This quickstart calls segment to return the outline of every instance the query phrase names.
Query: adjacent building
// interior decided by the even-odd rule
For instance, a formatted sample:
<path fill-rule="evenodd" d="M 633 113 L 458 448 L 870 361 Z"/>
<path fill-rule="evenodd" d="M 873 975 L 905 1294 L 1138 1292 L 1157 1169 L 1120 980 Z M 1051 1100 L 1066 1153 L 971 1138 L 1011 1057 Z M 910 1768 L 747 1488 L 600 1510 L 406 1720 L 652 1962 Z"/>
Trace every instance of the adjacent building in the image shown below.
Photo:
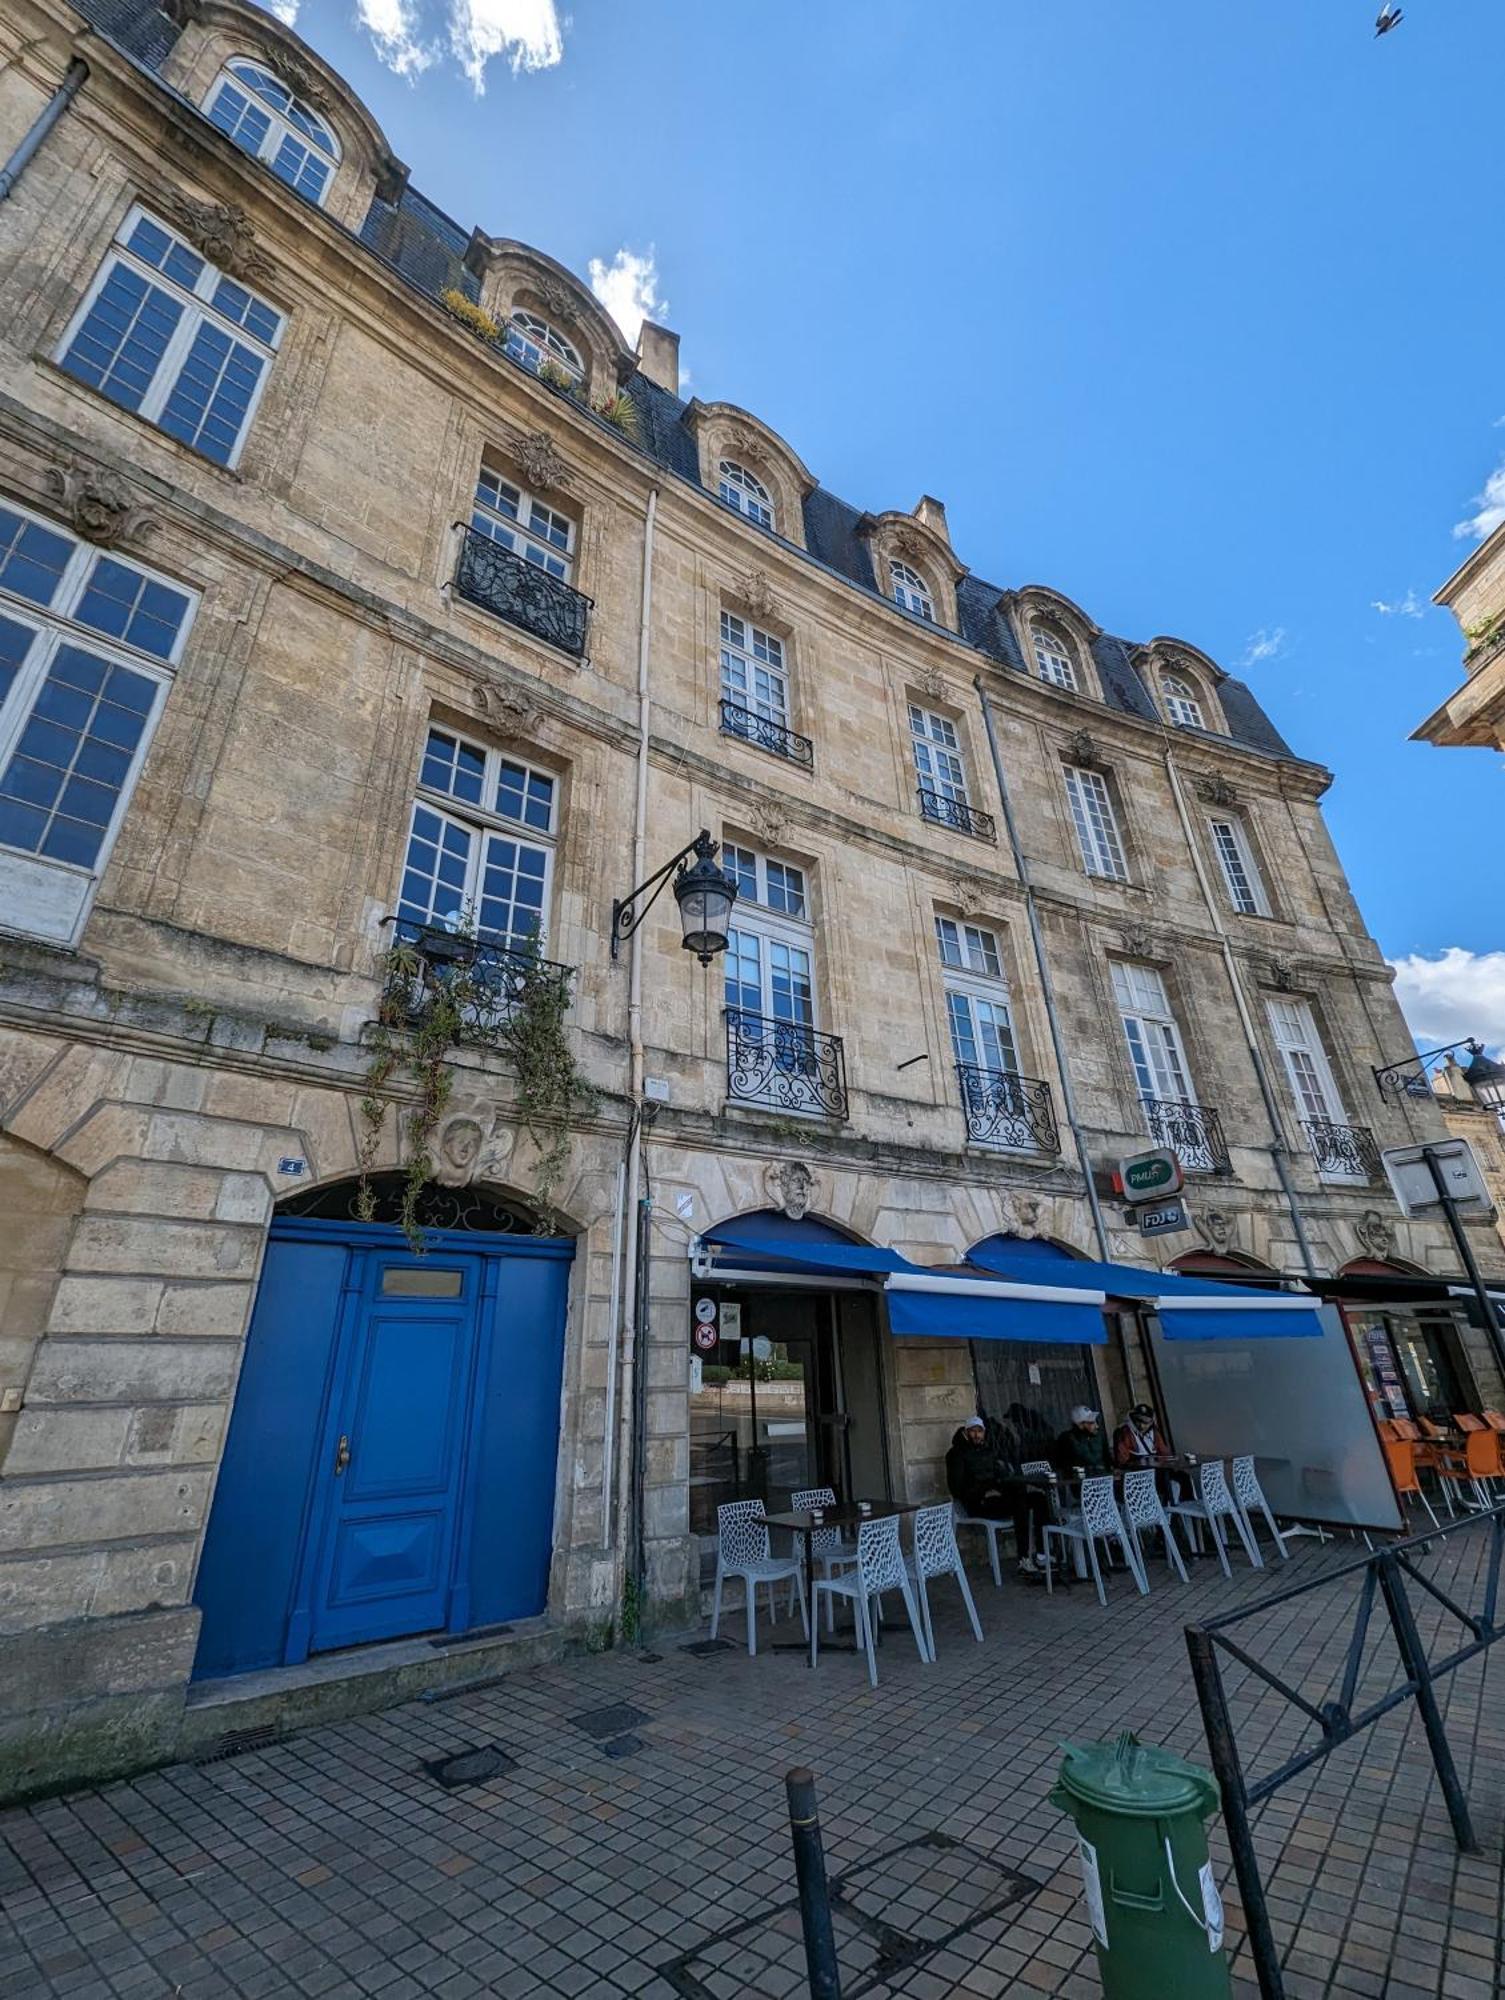
<path fill-rule="evenodd" d="M 438 212 L 343 80 L 286 27 L 240 0 L 16 0 L 0 39 L 0 1097 L 0 1791 L 19 1792 L 204 1746 L 233 1725 L 378 1698 L 523 1647 L 602 1642 L 643 1610 L 694 1615 L 718 1501 L 830 1483 L 850 1492 L 935 1493 L 952 1429 L 980 1397 L 1047 1433 L 1078 1400 L 1113 1408 L 1153 1383 L 1140 1309 L 1123 1300 L 1103 1345 L 896 1339 L 861 1267 L 865 1248 L 942 1266 L 997 1257 L 1116 1259 L 1378 1299 L 1421 1283 L 1474 1404 L 1505 1393 L 1460 1306 L 1446 1235 L 1394 1210 L 1376 1149 L 1444 1131 L 1436 1102 L 1373 1085 L 1410 1042 L 1321 816 L 1328 770 L 1286 745 L 1246 686 L 1186 639 L 1117 637 L 1054 586 L 989 583 L 956 546 L 941 502 L 849 504 L 753 411 L 679 394 L 676 335 L 648 324 L 633 351 L 587 288 L 543 252 Z M 705 830 L 739 887 L 722 956 L 686 953 L 673 893 L 615 908 Z M 1111 1194 L 1114 1162 L 1159 1142 L 1189 1171 L 1188 1229 L 1147 1243 Z M 741 1251 L 730 1274 L 700 1239 L 734 1220 Z"/>
<path fill-rule="evenodd" d="M 1434 601 L 1454 613 L 1467 644 L 1464 658 L 1465 682 L 1414 731 L 1414 738 L 1442 747 L 1505 748 L 1505 527 L 1496 528 L 1466 559 L 1436 594 Z"/>

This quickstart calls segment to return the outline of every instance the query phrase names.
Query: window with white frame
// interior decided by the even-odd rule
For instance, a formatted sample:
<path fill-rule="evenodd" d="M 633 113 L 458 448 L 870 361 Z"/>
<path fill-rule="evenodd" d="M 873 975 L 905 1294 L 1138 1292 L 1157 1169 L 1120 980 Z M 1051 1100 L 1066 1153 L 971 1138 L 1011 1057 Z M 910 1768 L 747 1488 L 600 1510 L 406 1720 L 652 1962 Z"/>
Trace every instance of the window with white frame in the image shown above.
<path fill-rule="evenodd" d="M 507 354 L 537 375 L 552 367 L 562 372 L 573 386 L 584 380 L 584 367 L 581 356 L 573 343 L 545 320 L 520 307 L 512 312 L 506 325 L 504 346 Z"/>
<path fill-rule="evenodd" d="M 19 507 L 0 503 L 0 926 L 61 942 L 74 942 L 124 815 L 187 637 L 197 596 L 131 561 L 86 543 Z"/>
<path fill-rule="evenodd" d="M 471 930 L 486 941 L 516 948 L 546 933 L 557 826 L 559 780 L 552 774 L 435 725 L 429 729 L 413 810 L 396 915 L 400 929 L 410 936 L 429 926 Z"/>
<path fill-rule="evenodd" d="M 180 237 L 138 207 L 130 209 L 111 250 L 64 335 L 56 358 L 64 371 L 222 466 L 235 465 L 283 331 L 283 316 L 255 294 L 221 272 Z"/>
<path fill-rule="evenodd" d="M 739 1017 L 744 1033 L 760 1020 L 813 1028 L 816 1020 L 813 968 L 813 941 L 806 876 L 801 868 L 730 841 L 722 847 L 723 863 L 739 885 L 724 963 L 725 1000 L 728 1011 Z"/>
<path fill-rule="evenodd" d="M 948 818 L 947 805 L 964 807 L 969 803 L 966 776 L 956 724 L 948 718 L 912 702 L 908 706 L 912 749 L 923 815 L 941 820 Z"/>
<path fill-rule="evenodd" d="M 1074 659 L 1066 641 L 1050 629 L 1042 626 L 1034 626 L 1032 634 L 1033 648 L 1038 674 L 1042 680 L 1059 688 L 1076 691 L 1079 685 Z"/>
<path fill-rule="evenodd" d="M 788 680 L 783 642 L 738 615 L 723 609 L 720 615 L 720 681 L 722 700 L 784 730 L 789 727 Z"/>
<path fill-rule="evenodd" d="M 341 154 L 331 129 L 266 67 L 241 56 L 230 59 L 214 85 L 206 106 L 208 118 L 246 153 L 263 161 L 281 180 L 315 204 L 322 204 L 330 176 Z"/>
<path fill-rule="evenodd" d="M 1090 875 L 1125 882 L 1128 876 L 1122 841 L 1107 780 L 1099 771 L 1068 765 L 1065 769 L 1066 792 L 1085 872 Z"/>
<path fill-rule="evenodd" d="M 918 572 L 908 564 L 896 558 L 888 564 L 891 593 L 894 601 L 903 608 L 931 622 L 935 622 L 933 599 L 930 590 Z"/>
<path fill-rule="evenodd" d="M 1115 1001 L 1118 1005 L 1138 1094 L 1150 1117 L 1151 1132 L 1159 1138 L 1164 1124 L 1185 1167 L 1207 1169 L 1216 1162 L 1197 1121 L 1174 1116 L 1179 1109 L 1195 1109 L 1196 1101 L 1180 1032 L 1169 1002 L 1162 975 L 1157 968 L 1140 963 L 1113 961 L 1110 968 Z"/>
<path fill-rule="evenodd" d="M 569 582 L 572 576 L 576 537 L 575 523 L 567 516 L 545 504 L 493 468 L 483 465 L 480 471 L 472 517 L 472 528 L 552 575 Z"/>
<path fill-rule="evenodd" d="M 1348 1125 L 1347 1114 L 1309 1003 L 1305 999 L 1272 999 L 1267 1003 L 1271 1028 L 1296 1105 L 1318 1157 L 1323 1180 L 1365 1182 L 1369 1176 L 1355 1148 L 1331 1143 L 1333 1126 L 1346 1136 Z"/>
<path fill-rule="evenodd" d="M 955 1062 L 994 1075 L 1019 1071 L 1008 993 L 998 941 L 993 931 L 939 914 L 935 919 L 937 943 L 943 968 L 948 1021 Z"/>
<path fill-rule="evenodd" d="M 718 490 L 720 499 L 762 527 L 771 529 L 775 526 L 772 499 L 767 487 L 745 466 L 735 460 L 721 459 L 718 468 Z"/>
<path fill-rule="evenodd" d="M 1237 817 L 1215 816 L 1209 819 L 1209 827 L 1232 908 L 1239 914 L 1267 916 L 1270 912 L 1266 891 L 1244 826 Z"/>
<path fill-rule="evenodd" d="M 1161 687 L 1167 714 L 1172 723 L 1179 727 L 1205 728 L 1203 711 L 1195 690 L 1184 678 L 1167 674 L 1162 677 Z"/>

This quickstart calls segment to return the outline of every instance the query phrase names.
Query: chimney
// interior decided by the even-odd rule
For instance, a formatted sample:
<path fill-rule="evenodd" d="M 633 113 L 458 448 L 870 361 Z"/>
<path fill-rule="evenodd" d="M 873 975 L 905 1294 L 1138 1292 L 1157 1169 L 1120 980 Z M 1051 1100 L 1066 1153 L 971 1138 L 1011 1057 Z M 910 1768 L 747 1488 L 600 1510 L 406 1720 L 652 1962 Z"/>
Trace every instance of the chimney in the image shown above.
<path fill-rule="evenodd" d="M 944 504 L 931 496 L 923 494 L 913 511 L 913 518 L 937 534 L 950 547 L 950 540 Z"/>
<path fill-rule="evenodd" d="M 675 396 L 679 394 L 679 333 L 644 319 L 640 328 L 637 350 L 639 371 L 648 379 Z"/>

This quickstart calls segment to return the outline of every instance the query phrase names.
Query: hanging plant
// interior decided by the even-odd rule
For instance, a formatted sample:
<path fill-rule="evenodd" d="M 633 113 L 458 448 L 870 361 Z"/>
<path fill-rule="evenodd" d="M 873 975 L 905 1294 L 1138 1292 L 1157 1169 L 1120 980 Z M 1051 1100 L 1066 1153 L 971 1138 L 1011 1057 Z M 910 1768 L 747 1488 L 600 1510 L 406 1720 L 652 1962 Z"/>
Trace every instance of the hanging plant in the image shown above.
<path fill-rule="evenodd" d="M 566 1021 L 571 994 L 572 971 L 543 960 L 536 935 L 530 937 L 509 955 L 517 976 L 503 1033 L 505 1045 L 514 1062 L 517 1080 L 517 1105 L 520 1119 L 540 1149 L 532 1190 L 545 1220 L 552 1214 L 554 1197 L 569 1156 L 569 1120 L 572 1111 L 588 1116 L 596 1107 L 597 1093 L 580 1072 L 567 1038 Z"/>
<path fill-rule="evenodd" d="M 639 435 L 639 415 L 637 405 L 625 391 L 618 390 L 592 406 L 596 413 L 630 440 L 636 442 Z"/>

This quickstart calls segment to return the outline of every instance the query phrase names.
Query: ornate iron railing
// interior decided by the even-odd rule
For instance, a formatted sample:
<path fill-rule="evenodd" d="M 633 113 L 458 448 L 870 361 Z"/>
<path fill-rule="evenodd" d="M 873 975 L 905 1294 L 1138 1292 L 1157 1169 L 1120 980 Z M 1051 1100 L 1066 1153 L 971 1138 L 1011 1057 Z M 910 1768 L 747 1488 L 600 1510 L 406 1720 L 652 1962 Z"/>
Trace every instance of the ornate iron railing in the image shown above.
<path fill-rule="evenodd" d="M 593 599 L 475 529 L 466 529 L 454 578 L 458 594 L 487 611 L 574 656 L 584 656 Z"/>
<path fill-rule="evenodd" d="M 1380 1171 L 1379 1151 L 1369 1129 L 1322 1119 L 1304 1119 L 1303 1124 L 1319 1174 L 1325 1178 L 1367 1182 L 1378 1178 Z"/>
<path fill-rule="evenodd" d="M 842 1039 L 798 1023 L 778 1020 L 730 1007 L 726 1012 L 728 1096 L 737 1101 L 770 1105 L 782 1110 L 809 1113 L 844 1119 L 849 1111 Z"/>
<path fill-rule="evenodd" d="M 917 793 L 922 816 L 929 821 L 946 825 L 969 836 L 996 843 L 996 824 L 993 816 L 972 807 L 963 800 L 954 799 L 921 785 Z"/>
<path fill-rule="evenodd" d="M 1055 1155 L 1059 1150 L 1058 1130 L 1049 1083 L 1006 1072 L 995 1071 L 959 1061 L 955 1066 L 960 1086 L 968 1137 L 976 1142 L 1016 1150 Z"/>
<path fill-rule="evenodd" d="M 383 1019 L 411 1022 L 421 1017 L 437 989 L 459 982 L 462 986 L 459 1009 L 465 1040 L 506 1048 L 529 981 L 550 982 L 567 996 L 576 968 L 547 960 L 487 934 L 471 934 L 399 919 L 393 925 L 394 946 L 387 958 L 382 1005 Z"/>
<path fill-rule="evenodd" d="M 1218 1113 L 1214 1110 L 1185 1099 L 1144 1097 L 1142 1101 L 1152 1136 L 1157 1144 L 1175 1150 L 1185 1171 L 1229 1175 L 1232 1168 Z"/>
<path fill-rule="evenodd" d="M 807 769 L 813 769 L 813 744 L 811 740 L 723 696 L 720 702 L 720 730 Z"/>

